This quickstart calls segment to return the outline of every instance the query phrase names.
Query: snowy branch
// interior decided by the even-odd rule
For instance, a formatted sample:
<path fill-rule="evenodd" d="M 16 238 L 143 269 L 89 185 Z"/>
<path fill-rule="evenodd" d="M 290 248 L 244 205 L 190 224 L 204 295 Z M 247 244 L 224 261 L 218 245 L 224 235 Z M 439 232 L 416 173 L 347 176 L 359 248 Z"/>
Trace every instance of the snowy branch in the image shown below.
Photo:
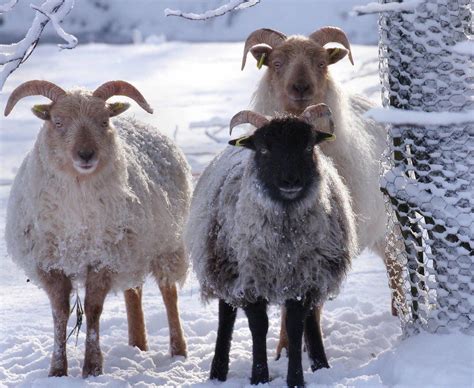
<path fill-rule="evenodd" d="M 373 2 L 369 3 L 366 5 L 353 7 L 352 11 L 356 16 L 360 16 L 370 14 L 384 12 L 414 11 L 417 6 L 421 3 L 421 0 L 406 0 L 400 3 L 397 2 L 380 4 L 381 3 Z"/>
<path fill-rule="evenodd" d="M 474 121 L 474 111 L 458 112 L 430 112 L 414 111 L 392 108 L 388 109 L 384 108 L 372 108 L 364 114 L 364 117 L 372 119 L 380 123 L 399 124 L 426 125 L 455 125 Z"/>
<path fill-rule="evenodd" d="M 18 2 L 18 0 L 10 0 L 10 1 L 4 4 L 0 5 L 0 14 L 8 12 L 12 10 Z"/>
<path fill-rule="evenodd" d="M 451 47 L 452 52 L 455 52 L 462 55 L 470 56 L 474 56 L 474 40 L 470 39 L 467 40 L 459 43 Z"/>
<path fill-rule="evenodd" d="M 59 24 L 69 13 L 74 5 L 74 0 L 47 0 L 38 7 L 32 5 L 32 9 L 36 10 L 36 15 L 31 26 L 23 39 L 19 42 L 8 45 L 0 45 L 0 66 L 2 66 L 0 73 L 0 90 L 2 90 L 4 84 L 9 75 L 15 71 L 18 67 L 28 59 L 36 47 L 43 31 L 47 24 L 51 22 L 58 35 L 68 43 L 59 46 L 63 48 L 73 49 L 77 44 L 77 39 L 73 36 L 65 32 Z M 13 2 L 6 4 L 10 6 Z"/>
<path fill-rule="evenodd" d="M 240 10 L 252 7 L 258 4 L 261 0 L 231 0 L 226 4 L 213 10 L 209 10 L 205 12 L 200 14 L 192 13 L 186 13 L 180 10 L 173 10 L 168 8 L 164 10 L 165 16 L 176 16 L 191 20 L 205 20 L 217 17 L 236 10 Z"/>

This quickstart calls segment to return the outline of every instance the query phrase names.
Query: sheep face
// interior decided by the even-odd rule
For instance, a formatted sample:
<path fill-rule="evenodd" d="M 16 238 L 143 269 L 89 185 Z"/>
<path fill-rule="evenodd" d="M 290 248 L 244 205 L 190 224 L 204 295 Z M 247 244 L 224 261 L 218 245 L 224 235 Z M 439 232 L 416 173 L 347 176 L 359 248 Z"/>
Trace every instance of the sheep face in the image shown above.
<path fill-rule="evenodd" d="M 282 110 L 295 114 L 299 114 L 310 105 L 325 102 L 328 85 L 328 65 L 335 63 L 344 57 L 348 51 L 341 48 L 325 48 L 308 38 L 296 36 L 290 37 L 274 48 L 264 45 L 256 45 L 250 50 L 255 58 L 268 66 L 268 77 L 271 89 L 280 103 Z"/>
<path fill-rule="evenodd" d="M 68 94 L 56 102 L 50 105 L 35 106 L 32 112 L 46 120 L 46 149 L 49 158 L 60 170 L 73 175 L 82 177 L 96 173 L 103 169 L 111 160 L 115 150 L 115 132 L 110 123 L 109 118 L 125 111 L 130 105 L 122 103 L 109 104 L 98 98 L 83 93 L 82 92 Z"/>
<path fill-rule="evenodd" d="M 255 152 L 255 167 L 257 171 L 257 176 L 263 188 L 272 200 L 286 204 L 303 199 L 310 190 L 312 186 L 318 182 L 319 178 L 314 151 L 315 145 L 332 135 L 317 131 L 308 123 L 293 117 L 274 119 L 262 127 L 256 130 L 254 134 L 231 141 L 230 145 L 242 146 L 250 149 Z"/>

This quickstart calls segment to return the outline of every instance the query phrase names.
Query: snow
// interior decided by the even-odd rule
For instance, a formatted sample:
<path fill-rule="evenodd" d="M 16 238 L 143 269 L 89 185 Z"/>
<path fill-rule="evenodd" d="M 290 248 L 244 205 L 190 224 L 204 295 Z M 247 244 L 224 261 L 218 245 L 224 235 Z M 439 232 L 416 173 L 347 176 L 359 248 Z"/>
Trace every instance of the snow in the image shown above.
<path fill-rule="evenodd" d="M 370 118 L 380 123 L 401 124 L 424 125 L 441 125 L 445 126 L 465 123 L 474 121 L 474 111 L 458 112 L 426 112 L 405 110 L 394 108 L 373 108 L 365 113 L 365 117 Z"/>
<path fill-rule="evenodd" d="M 405 0 L 401 2 L 397 2 L 385 3 L 381 4 L 376 2 L 372 2 L 362 6 L 356 6 L 351 10 L 358 15 L 363 15 L 367 14 L 383 12 L 404 11 L 413 11 L 421 2 L 421 0 Z"/>
<path fill-rule="evenodd" d="M 474 40 L 472 39 L 468 39 L 468 40 L 458 43 L 451 48 L 451 50 L 460 54 L 470 56 L 474 56 Z"/>
<path fill-rule="evenodd" d="M 169 340 L 166 314 L 156 284 L 149 278 L 145 284 L 143 297 L 150 351 L 142 352 L 127 345 L 127 325 L 123 296 L 111 294 L 107 297 L 101 321 L 101 343 L 104 354 L 104 376 L 82 380 L 81 373 L 84 352 L 85 324 L 81 330 L 76 348 L 72 337 L 68 342 L 69 377 L 47 379 L 50 358 L 54 343 L 50 306 L 45 293 L 31 284 L 6 255 L 5 241 L 0 238 L 0 386 L 13 387 L 149 387 L 154 386 L 237 387 L 248 386 L 251 367 L 251 338 L 245 316 L 240 311 L 236 322 L 231 357 L 229 380 L 225 383 L 209 382 L 208 377 L 217 330 L 217 302 L 201 305 L 198 281 L 191 275 L 180 293 L 181 316 L 188 343 L 188 358 L 171 358 L 168 353 Z M 138 118 L 159 127 L 183 148 L 196 174 L 224 146 L 204 134 L 206 129 L 220 127 L 237 112 L 248 107 L 250 96 L 263 72 L 250 65 L 244 72 L 239 71 L 243 42 L 210 44 L 171 43 L 113 46 L 101 44 L 79 45 L 76 49 L 59 52 L 56 46 L 48 45 L 39 46 L 34 56 L 9 78 L 0 97 L 0 106 L 4 107 L 9 94 L 19 83 L 32 79 L 47 79 L 65 88 L 81 85 L 92 90 L 107 80 L 124 79 L 136 85 L 155 109 L 155 115 L 149 115 L 134 105 L 129 111 Z M 365 251 L 355 262 L 340 295 L 325 305 L 322 323 L 327 354 L 332 368 L 312 373 L 304 355 L 305 380 L 309 386 L 403 387 L 414 386 L 473 387 L 474 338 L 460 334 L 442 336 L 425 334 L 402 340 L 398 320 L 390 315 L 390 296 L 384 266 L 380 258 Z M 47 101 L 41 97 L 30 97 L 21 101 L 8 118 L 0 117 L 0 236 L 4 234 L 5 210 L 12 180 L 22 159 L 34 142 L 41 123 L 29 112 L 32 104 Z M 350 89 L 357 90 L 376 101 L 381 97 L 378 76 L 377 47 L 354 45 L 353 50 L 358 65 L 353 67 L 343 61 L 333 66 L 333 74 Z M 271 381 L 269 386 L 281 386 L 285 383 L 287 359 L 274 360 L 279 328 L 279 310 L 273 306 L 269 311 L 270 328 L 267 340 Z M 227 131 L 223 129 L 218 138 L 228 139 Z M 69 330 L 74 327 L 75 315 L 69 321 Z"/>

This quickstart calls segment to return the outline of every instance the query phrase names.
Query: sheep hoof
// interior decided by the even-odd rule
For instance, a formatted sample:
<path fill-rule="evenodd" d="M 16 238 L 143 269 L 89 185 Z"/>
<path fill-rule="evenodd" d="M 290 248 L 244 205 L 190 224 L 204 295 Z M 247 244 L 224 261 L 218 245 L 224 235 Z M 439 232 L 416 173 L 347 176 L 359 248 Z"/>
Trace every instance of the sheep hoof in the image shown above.
<path fill-rule="evenodd" d="M 93 363 L 85 362 L 84 367 L 83 365 L 82 377 L 85 378 L 92 376 L 95 377 L 100 375 L 103 373 L 102 369 L 102 365 Z"/>
<path fill-rule="evenodd" d="M 51 367 L 49 372 L 48 377 L 59 377 L 66 376 L 68 375 L 67 370 L 67 366 L 65 367 Z"/>
<path fill-rule="evenodd" d="M 327 361 L 316 360 L 311 364 L 311 368 L 312 372 L 314 372 L 320 369 L 324 369 L 325 368 L 329 369 L 330 367 Z"/>
<path fill-rule="evenodd" d="M 229 360 L 227 359 L 228 360 L 221 359 L 214 357 L 212 362 L 210 375 L 210 379 L 213 380 L 226 381 L 229 368 Z"/>
<path fill-rule="evenodd" d="M 275 360 L 279 360 L 281 357 L 283 349 L 285 350 L 285 357 L 288 357 L 287 348 L 288 347 L 282 347 L 278 346 L 277 349 L 277 353 L 275 359 Z"/>
<path fill-rule="evenodd" d="M 187 347 L 185 342 L 184 341 L 178 344 L 174 344 L 171 348 L 170 352 L 172 357 L 179 356 L 187 357 Z"/>
<path fill-rule="evenodd" d="M 269 375 L 268 368 L 267 364 L 257 364 L 252 370 L 252 376 L 250 381 L 252 385 L 264 384 L 269 382 Z"/>

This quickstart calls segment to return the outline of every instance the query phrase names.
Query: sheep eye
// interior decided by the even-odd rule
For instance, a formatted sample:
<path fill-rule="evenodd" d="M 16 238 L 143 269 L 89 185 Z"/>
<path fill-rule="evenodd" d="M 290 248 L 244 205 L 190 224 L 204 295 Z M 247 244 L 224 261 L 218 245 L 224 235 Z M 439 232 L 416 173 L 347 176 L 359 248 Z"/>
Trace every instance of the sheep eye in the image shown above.
<path fill-rule="evenodd" d="M 282 64 L 283 63 L 279 61 L 275 61 L 273 62 L 273 66 L 276 70 L 277 69 L 281 68 Z"/>
<path fill-rule="evenodd" d="M 55 121 L 54 123 L 56 128 L 61 129 L 62 127 L 62 122 L 60 121 Z"/>
<path fill-rule="evenodd" d="M 108 128 L 108 120 L 104 120 L 102 123 L 102 127 L 106 128 L 107 126 Z"/>
<path fill-rule="evenodd" d="M 319 69 L 320 68 L 324 68 L 325 67 L 325 63 L 323 62 L 322 62 L 318 64 Z"/>
<path fill-rule="evenodd" d="M 264 155 L 268 154 L 269 152 L 267 148 L 261 148 L 260 151 L 261 154 Z"/>
<path fill-rule="evenodd" d="M 312 154 L 313 150 L 313 146 L 307 146 L 306 148 L 306 152 L 311 152 Z"/>

